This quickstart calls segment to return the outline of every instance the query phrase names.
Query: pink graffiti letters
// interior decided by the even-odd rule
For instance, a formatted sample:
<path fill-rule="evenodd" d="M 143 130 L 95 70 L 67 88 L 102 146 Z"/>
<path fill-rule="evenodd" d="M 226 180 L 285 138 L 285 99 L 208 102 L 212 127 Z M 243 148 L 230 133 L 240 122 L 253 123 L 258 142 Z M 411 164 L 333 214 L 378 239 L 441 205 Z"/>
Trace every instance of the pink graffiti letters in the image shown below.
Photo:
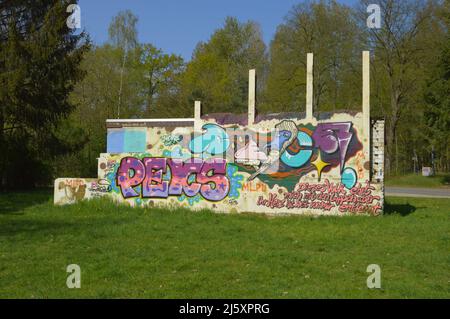
<path fill-rule="evenodd" d="M 342 183 L 330 183 L 327 179 L 322 183 L 316 184 L 304 183 L 300 183 L 294 191 L 284 193 L 281 195 L 274 193 L 270 193 L 268 199 L 260 195 L 257 201 L 257 206 L 263 206 L 274 209 L 279 208 L 296 209 L 300 208 L 313 210 L 317 209 L 329 211 L 336 206 L 341 213 L 368 213 L 374 215 L 378 214 L 382 207 L 380 203 L 381 197 L 371 193 L 376 189 L 367 181 L 364 186 L 360 183 L 350 190 L 347 190 Z"/>
<path fill-rule="evenodd" d="M 171 168 L 172 174 L 172 182 L 170 183 L 169 192 L 172 195 L 180 195 L 184 192 L 186 196 L 190 197 L 194 196 L 200 191 L 201 185 L 200 183 L 196 182 L 189 184 L 188 181 L 190 175 L 200 172 L 203 165 L 203 160 L 196 158 L 192 158 L 185 161 L 178 159 L 169 159 L 169 164 Z"/>
<path fill-rule="evenodd" d="M 120 188 L 124 198 L 136 197 L 142 195 L 143 198 L 166 198 L 169 196 L 179 196 L 184 193 L 186 196 L 191 197 L 200 193 L 203 198 L 212 201 L 219 201 L 225 198 L 229 192 L 230 186 L 229 180 L 226 176 L 226 160 L 219 158 L 212 158 L 205 160 L 197 158 L 191 158 L 184 161 L 180 159 L 154 158 L 146 157 L 141 160 L 134 157 L 126 157 L 121 160 L 117 173 L 117 184 Z M 168 174 L 168 170 L 170 170 L 171 181 L 164 180 L 164 174 Z M 136 190 L 137 186 L 141 186 L 141 195 Z"/>
<path fill-rule="evenodd" d="M 211 159 L 205 161 L 204 165 L 201 172 L 197 177 L 197 181 L 202 184 L 201 189 L 201 193 L 204 198 L 213 201 L 218 201 L 224 198 L 228 194 L 229 188 L 229 179 L 225 176 L 226 170 L 226 160 L 219 158 Z M 211 183 L 215 184 L 215 188 L 211 188 Z M 213 172 L 212 176 L 208 174 L 209 172 Z"/>
<path fill-rule="evenodd" d="M 116 175 L 117 179 L 117 185 L 119 185 L 121 189 L 122 195 L 126 198 L 139 196 L 139 194 L 132 188 L 141 184 L 144 178 L 145 168 L 144 164 L 139 160 L 133 157 L 124 157 L 121 162 Z M 129 174 L 132 173 L 132 175 Z"/>
<path fill-rule="evenodd" d="M 167 159 L 165 158 L 149 158 L 147 157 L 142 160 L 145 166 L 145 177 L 142 183 L 142 197 L 146 198 L 149 197 L 156 197 L 163 198 L 167 197 L 168 191 L 168 181 L 163 181 L 163 175 L 166 171 Z"/>

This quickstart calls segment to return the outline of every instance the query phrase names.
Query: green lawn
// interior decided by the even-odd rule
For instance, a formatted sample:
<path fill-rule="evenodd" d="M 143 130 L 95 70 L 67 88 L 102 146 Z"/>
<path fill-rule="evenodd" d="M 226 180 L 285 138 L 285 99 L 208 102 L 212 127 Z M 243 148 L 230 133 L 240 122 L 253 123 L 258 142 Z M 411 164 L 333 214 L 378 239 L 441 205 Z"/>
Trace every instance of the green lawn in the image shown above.
<path fill-rule="evenodd" d="M 387 215 L 380 217 L 287 217 L 273 218 L 251 214 L 235 215 L 215 214 L 207 211 L 195 213 L 185 210 L 172 211 L 118 207 L 106 201 L 86 202 L 71 206 L 55 207 L 51 204 L 51 195 L 48 191 L 0 194 L 0 297 L 48 298 L 94 297 L 207 298 L 349 298 L 408 298 L 429 297 L 450 298 L 450 200 L 388 198 Z M 366 267 L 370 264 L 380 264 L 382 272 L 382 289 L 369 290 L 366 286 Z M 67 289 L 66 284 L 66 266 L 73 263 L 80 265 L 82 273 L 81 289 Z"/>
<path fill-rule="evenodd" d="M 425 177 L 421 175 L 415 174 L 406 174 L 408 175 L 396 176 L 392 176 L 386 177 L 385 184 L 387 186 L 411 187 L 428 188 L 435 188 L 450 187 L 450 174 L 440 174 L 430 177 Z"/>

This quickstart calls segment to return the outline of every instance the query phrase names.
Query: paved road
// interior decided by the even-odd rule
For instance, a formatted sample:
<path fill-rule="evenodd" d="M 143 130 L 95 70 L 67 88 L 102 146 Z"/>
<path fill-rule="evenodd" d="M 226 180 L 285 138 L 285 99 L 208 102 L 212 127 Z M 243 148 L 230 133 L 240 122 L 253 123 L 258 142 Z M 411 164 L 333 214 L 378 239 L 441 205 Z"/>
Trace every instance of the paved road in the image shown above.
<path fill-rule="evenodd" d="M 424 188 L 390 187 L 385 187 L 385 195 L 388 196 L 412 197 L 419 197 L 440 198 L 450 198 L 450 189 L 442 189 Z"/>

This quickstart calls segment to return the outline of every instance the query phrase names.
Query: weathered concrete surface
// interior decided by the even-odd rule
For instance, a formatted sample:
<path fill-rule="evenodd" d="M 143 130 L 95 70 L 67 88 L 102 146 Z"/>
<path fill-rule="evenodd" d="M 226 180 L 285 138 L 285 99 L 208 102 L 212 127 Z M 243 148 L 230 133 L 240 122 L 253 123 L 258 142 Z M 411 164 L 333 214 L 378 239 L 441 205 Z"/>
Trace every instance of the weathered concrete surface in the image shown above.
<path fill-rule="evenodd" d="M 74 179 L 58 180 L 55 186 L 55 203 L 62 204 L 100 196 L 108 196 L 119 202 L 125 202 L 133 206 L 184 206 L 196 209 L 207 208 L 222 212 L 242 212 L 340 215 L 368 213 L 378 216 L 383 210 L 383 179 L 373 181 L 372 177 L 378 175 L 370 164 L 371 158 L 364 154 L 370 154 L 371 141 L 364 135 L 363 114 L 336 113 L 327 121 L 299 119 L 264 120 L 249 127 L 245 125 L 220 125 L 212 119 L 206 122 L 202 120 L 201 130 L 197 131 L 192 127 L 152 126 L 128 126 L 128 122 L 121 123 L 122 128 L 108 128 L 108 153 L 100 154 L 97 181 Z"/>
<path fill-rule="evenodd" d="M 107 120 L 107 153 L 100 154 L 97 179 L 59 179 L 55 181 L 55 204 L 63 204 L 103 196 L 134 206 L 182 206 L 198 209 L 207 208 L 222 212 L 252 212 L 274 214 L 314 214 L 331 215 L 364 214 L 379 215 L 384 209 L 384 120 L 370 121 L 370 93 L 369 52 L 363 52 L 363 79 L 362 112 L 337 112 L 324 116 L 313 111 L 313 54 L 307 54 L 308 66 L 306 112 L 280 113 L 272 115 L 256 115 L 256 75 L 254 70 L 249 71 L 249 106 L 247 115 L 225 114 L 201 115 L 201 101 L 195 101 L 194 117 L 185 119 Z"/>

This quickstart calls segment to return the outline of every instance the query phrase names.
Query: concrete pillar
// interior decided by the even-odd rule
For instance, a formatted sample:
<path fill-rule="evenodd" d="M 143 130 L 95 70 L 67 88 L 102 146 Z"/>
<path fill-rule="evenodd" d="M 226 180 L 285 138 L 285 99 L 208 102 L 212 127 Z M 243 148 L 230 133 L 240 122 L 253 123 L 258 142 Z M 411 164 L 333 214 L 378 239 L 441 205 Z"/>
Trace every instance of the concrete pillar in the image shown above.
<path fill-rule="evenodd" d="M 249 71 L 248 100 L 248 126 L 250 126 L 254 124 L 255 118 L 255 114 L 256 94 L 256 70 L 254 69 L 249 70 Z"/>
<path fill-rule="evenodd" d="M 312 120 L 313 118 L 313 53 L 308 53 L 307 56 L 307 69 L 306 90 L 306 119 L 308 120 Z"/>
<path fill-rule="evenodd" d="M 370 130 L 371 132 L 370 125 L 370 51 L 363 51 L 362 56 L 362 86 L 362 95 L 363 127 L 364 137 L 370 142 Z"/>
<path fill-rule="evenodd" d="M 200 131 L 202 126 L 201 117 L 201 102 L 199 101 L 195 101 L 194 108 L 194 131 Z"/>
<path fill-rule="evenodd" d="M 371 136 L 370 110 L 370 51 L 363 51 L 362 54 L 362 110 L 363 116 L 362 114 L 363 135 L 362 139 L 363 143 L 364 155 L 366 159 L 370 158 L 371 149 L 373 146 Z M 363 177 L 366 179 L 370 179 L 371 172 L 370 171 Z"/>

